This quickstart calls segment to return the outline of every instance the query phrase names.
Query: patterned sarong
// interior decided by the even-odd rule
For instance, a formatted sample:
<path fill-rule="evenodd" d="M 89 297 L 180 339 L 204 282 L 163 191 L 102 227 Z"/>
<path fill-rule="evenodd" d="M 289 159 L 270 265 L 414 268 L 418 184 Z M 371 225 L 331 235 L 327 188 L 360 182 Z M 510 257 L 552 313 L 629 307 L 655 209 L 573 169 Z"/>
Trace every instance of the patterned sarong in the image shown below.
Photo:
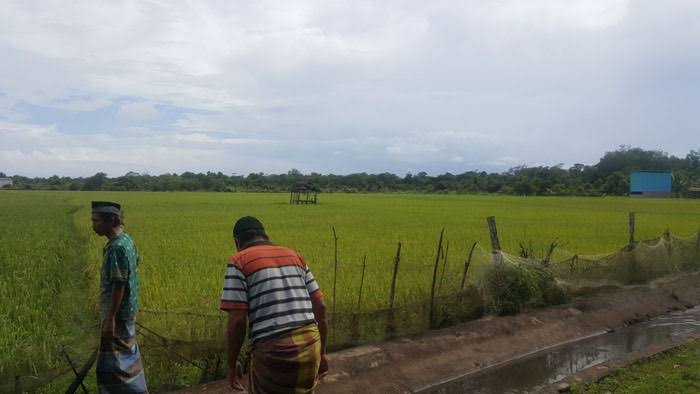
<path fill-rule="evenodd" d="M 266 339 L 254 344 L 251 354 L 251 368 L 249 374 L 249 393 L 254 394 L 288 393 L 299 394 L 314 393 L 317 383 L 317 376 L 320 362 L 321 348 L 320 333 L 315 323 L 291 331 L 274 338 Z"/>
<path fill-rule="evenodd" d="M 100 393 L 147 393 L 147 388 L 139 348 L 135 338 L 136 331 L 134 320 L 116 320 L 114 337 L 110 340 L 102 338 L 100 342 L 100 349 L 96 366 L 98 388 Z"/>

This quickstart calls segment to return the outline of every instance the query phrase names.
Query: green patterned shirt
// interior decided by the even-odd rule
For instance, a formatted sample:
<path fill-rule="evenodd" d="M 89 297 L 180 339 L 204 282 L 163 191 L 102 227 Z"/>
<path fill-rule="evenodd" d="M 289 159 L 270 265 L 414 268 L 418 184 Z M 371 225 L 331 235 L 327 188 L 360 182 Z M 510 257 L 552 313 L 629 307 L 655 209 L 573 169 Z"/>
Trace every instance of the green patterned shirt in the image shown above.
<path fill-rule="evenodd" d="M 116 317 L 121 320 L 133 319 L 138 311 L 139 303 L 139 292 L 138 271 L 139 255 L 133 241 L 128 234 L 122 232 L 108 242 L 103 251 L 103 265 L 101 273 L 100 286 L 100 304 L 101 318 L 104 319 L 108 313 L 112 300 L 112 292 L 114 284 L 122 283 L 126 285 L 123 299 Z"/>

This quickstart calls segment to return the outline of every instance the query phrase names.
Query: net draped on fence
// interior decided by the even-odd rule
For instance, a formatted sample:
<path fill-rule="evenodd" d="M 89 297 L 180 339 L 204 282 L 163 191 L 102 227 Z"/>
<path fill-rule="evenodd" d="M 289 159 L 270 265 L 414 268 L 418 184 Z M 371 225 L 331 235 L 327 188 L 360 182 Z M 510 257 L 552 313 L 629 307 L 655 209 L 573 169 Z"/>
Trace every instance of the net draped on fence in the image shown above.
<path fill-rule="evenodd" d="M 499 251 L 493 252 L 475 244 L 457 271 L 454 265 L 448 266 L 445 247 L 441 247 L 434 262 L 401 266 L 393 277 L 393 287 L 407 287 L 401 279 L 421 274 L 426 280 L 414 285 L 422 289 L 392 307 L 368 309 L 362 297 L 369 298 L 373 289 L 357 287 L 358 302 L 355 307 L 344 305 L 342 310 L 333 310 L 334 295 L 331 288 L 325 288 L 329 325 L 329 349 L 334 350 L 356 345 L 371 343 L 474 319 L 486 313 L 513 313 L 523 309 L 562 302 L 561 294 L 570 294 L 587 287 L 618 286 L 646 283 L 670 274 L 699 271 L 700 267 L 700 241 L 698 234 L 688 237 L 678 237 L 667 233 L 657 239 L 634 242 L 612 253 L 597 255 L 578 255 L 554 247 L 544 255 L 534 256 L 523 248 L 518 255 Z M 162 389 L 181 387 L 222 377 L 226 374 L 225 339 L 226 315 L 222 313 L 200 313 L 189 311 L 169 311 L 144 309 L 139 313 L 138 334 L 150 386 Z M 71 380 L 73 373 L 71 367 L 67 367 L 16 378 L 14 382 L 0 383 L 0 392 L 30 392 Z M 97 328 L 93 329 L 74 344 L 59 344 L 70 350 L 70 357 L 77 366 L 87 360 L 98 341 Z M 363 282 L 366 275 L 371 275 L 373 267 L 365 263 L 339 261 L 337 267 L 338 279 L 353 275 L 356 282 Z M 514 298 L 517 305 L 505 304 L 504 299 Z M 522 280 L 517 271 L 530 279 Z"/>

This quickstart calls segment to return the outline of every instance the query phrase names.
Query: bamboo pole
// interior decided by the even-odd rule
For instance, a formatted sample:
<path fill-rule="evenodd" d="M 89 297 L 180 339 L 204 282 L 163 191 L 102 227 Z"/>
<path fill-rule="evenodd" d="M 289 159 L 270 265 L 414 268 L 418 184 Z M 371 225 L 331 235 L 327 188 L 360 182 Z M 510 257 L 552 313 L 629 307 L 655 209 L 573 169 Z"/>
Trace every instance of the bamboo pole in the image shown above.
<path fill-rule="evenodd" d="M 502 259 L 500 241 L 498 236 L 497 227 L 495 219 L 495 216 L 487 217 L 487 221 L 492 248 L 493 260 L 494 263 L 498 264 L 502 263 Z"/>
<path fill-rule="evenodd" d="M 461 282 L 460 290 L 464 290 L 464 288 L 466 280 L 468 270 L 472 260 L 473 254 L 474 251 L 477 244 L 476 240 L 472 245 L 469 252 L 467 260 L 465 262 L 463 274 Z"/>
<path fill-rule="evenodd" d="M 364 280 L 366 265 L 366 255 L 364 255 L 362 262 L 362 269 L 357 304 L 357 308 L 356 312 L 353 316 L 351 331 L 351 336 L 352 340 L 357 341 L 361 338 L 361 332 L 362 332 L 360 323 L 362 318 L 361 313 L 362 294 L 363 290 Z"/>
<path fill-rule="evenodd" d="M 432 327 L 434 323 L 434 318 L 435 296 L 435 290 L 437 275 L 442 247 L 442 245 L 444 234 L 444 226 L 440 233 L 436 257 L 434 265 L 431 290 L 431 299 L 430 304 L 429 325 Z"/>
<path fill-rule="evenodd" d="M 634 248 L 635 242 L 635 227 L 636 217 L 635 212 L 630 212 L 629 215 L 629 235 L 628 250 L 632 250 Z"/>
<path fill-rule="evenodd" d="M 570 268 L 570 272 L 573 276 L 578 265 L 578 254 L 577 254 L 572 257 L 571 262 Z"/>
<path fill-rule="evenodd" d="M 394 336 L 396 332 L 396 319 L 395 300 L 397 279 L 399 267 L 400 259 L 401 247 L 401 243 L 399 242 L 397 247 L 397 251 L 394 260 L 394 268 L 391 287 L 390 293 L 389 308 L 386 325 L 385 332 L 386 337 L 389 338 Z"/>
<path fill-rule="evenodd" d="M 336 323 L 335 325 L 336 317 L 336 307 L 337 295 L 336 291 L 337 287 L 337 279 L 338 257 L 338 240 L 335 228 L 332 225 L 332 229 L 334 240 L 334 264 L 333 287 L 332 314 L 333 317 L 332 322 L 332 335 L 335 340 Z"/>
<path fill-rule="evenodd" d="M 390 293 L 390 297 L 389 308 L 394 308 L 395 304 L 396 287 L 397 283 L 397 277 L 399 269 L 400 260 L 401 254 L 401 249 L 402 245 L 401 242 L 398 242 L 397 251 L 394 260 L 394 268 L 391 287 Z"/>
<path fill-rule="evenodd" d="M 358 314 L 361 310 L 362 294 L 364 281 L 366 265 L 366 255 L 363 256 L 362 268 L 360 285 L 359 290 L 358 301 L 357 308 Z"/>
<path fill-rule="evenodd" d="M 672 241 L 671 234 L 669 229 L 666 229 L 664 233 L 664 238 L 665 242 L 664 242 L 666 247 L 669 258 L 671 258 L 672 254 Z"/>
<path fill-rule="evenodd" d="M 68 354 L 65 350 L 65 349 L 62 345 L 61 353 L 63 354 L 72 370 L 75 376 L 79 379 L 80 375 L 74 363 Z M 80 380 L 80 387 L 81 387 L 84 394 L 88 394 L 88 392 L 82 380 Z"/>
<path fill-rule="evenodd" d="M 554 251 L 558 245 L 556 240 L 555 240 L 550 244 L 549 249 L 543 261 L 542 260 L 542 265 L 548 268 L 551 261 L 551 258 Z"/>
<path fill-rule="evenodd" d="M 443 256 L 443 264 L 442 268 L 441 277 L 438 286 L 438 294 L 442 294 L 442 288 L 447 267 L 448 256 L 449 248 L 449 241 L 446 242 L 445 250 Z"/>

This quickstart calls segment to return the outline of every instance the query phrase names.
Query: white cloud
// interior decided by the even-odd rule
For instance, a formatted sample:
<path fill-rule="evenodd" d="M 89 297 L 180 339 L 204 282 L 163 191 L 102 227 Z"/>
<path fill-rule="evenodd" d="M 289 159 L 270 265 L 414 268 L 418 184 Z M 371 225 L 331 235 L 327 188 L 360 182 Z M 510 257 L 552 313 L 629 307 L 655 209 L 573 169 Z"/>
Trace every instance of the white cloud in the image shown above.
<path fill-rule="evenodd" d="M 629 0 L 571 0 L 563 2 L 556 0 L 538 0 L 525 2 L 514 0 L 509 0 L 504 2 L 492 3 L 488 8 L 492 11 L 491 15 L 497 20 L 507 23 L 519 22 L 541 28 L 551 29 L 560 28 L 576 28 L 593 30 L 606 28 L 617 25 L 628 15 Z"/>
<path fill-rule="evenodd" d="M 276 143 L 273 140 L 257 138 L 234 138 L 230 137 L 222 138 L 217 138 L 205 133 L 188 133 L 190 134 L 175 133 L 175 140 L 179 143 L 206 143 L 213 144 L 236 145 L 267 145 Z"/>
<path fill-rule="evenodd" d="M 387 153 L 398 156 L 403 156 L 409 159 L 412 159 L 414 155 L 430 154 L 434 154 L 439 152 L 445 149 L 444 147 L 437 146 L 429 144 L 405 143 L 399 142 L 386 148 Z"/>
<path fill-rule="evenodd" d="M 276 143 L 275 141 L 255 138 L 224 138 L 220 140 L 221 143 L 231 145 L 249 145 L 253 144 L 262 145 L 267 145 Z"/>
<path fill-rule="evenodd" d="M 121 105 L 117 114 L 118 119 L 130 123 L 140 123 L 158 120 L 160 116 L 158 109 L 151 103 L 143 102 L 137 102 L 133 103 L 129 103 Z"/>
<path fill-rule="evenodd" d="M 30 124 L 7 122 L 0 121 L 0 134 L 5 138 L 9 138 L 3 142 L 7 143 L 10 138 L 28 138 L 32 139 L 39 138 L 43 138 L 57 135 L 54 126 L 43 126 Z"/>
<path fill-rule="evenodd" d="M 70 96 L 63 98 L 55 98 L 48 102 L 44 103 L 47 107 L 71 111 L 92 111 L 110 106 L 113 102 L 103 97 L 77 96 Z"/>
<path fill-rule="evenodd" d="M 284 172 L 290 168 L 321 172 L 388 171 L 458 171 L 478 168 L 503 169 L 514 164 L 590 163 L 622 142 L 683 154 L 696 132 L 695 102 L 700 98 L 694 86 L 700 84 L 700 32 L 697 28 L 700 6 L 694 1 L 680 0 L 671 7 L 662 2 L 617 0 L 451 1 L 446 2 L 361 0 L 350 2 L 164 2 L 157 0 L 108 2 L 50 0 L 39 3 L 10 0 L 0 3 L 0 121 L 5 122 L 0 149 L 0 162 L 9 163 L 8 157 L 39 154 L 54 162 L 40 171 L 92 172 L 103 158 L 118 154 L 96 146 L 117 133 L 128 133 L 130 139 L 113 138 L 126 163 L 142 166 L 151 173 L 181 169 Z M 105 168 L 122 169 L 119 161 L 104 161 Z M 166 152 L 181 152 L 182 160 Z"/>
<path fill-rule="evenodd" d="M 209 143 L 219 142 L 218 140 L 207 135 L 203 133 L 197 133 L 183 134 L 177 133 L 175 136 L 176 141 L 181 142 Z"/>
<path fill-rule="evenodd" d="M 14 125 L 12 133 L 2 132 L 3 143 L 0 147 L 0 167 L 4 173 L 23 174 L 31 176 L 46 176 L 67 171 L 74 175 L 88 176 L 101 171 L 113 176 L 117 176 L 131 170 L 148 173 L 160 173 L 174 171 L 182 172 L 193 169 L 205 170 L 205 162 L 222 155 L 209 150 L 178 146 L 159 135 L 144 137 L 127 136 L 136 141 L 135 145 L 125 144 L 125 140 L 105 135 L 69 135 L 58 133 L 33 125 Z"/>

